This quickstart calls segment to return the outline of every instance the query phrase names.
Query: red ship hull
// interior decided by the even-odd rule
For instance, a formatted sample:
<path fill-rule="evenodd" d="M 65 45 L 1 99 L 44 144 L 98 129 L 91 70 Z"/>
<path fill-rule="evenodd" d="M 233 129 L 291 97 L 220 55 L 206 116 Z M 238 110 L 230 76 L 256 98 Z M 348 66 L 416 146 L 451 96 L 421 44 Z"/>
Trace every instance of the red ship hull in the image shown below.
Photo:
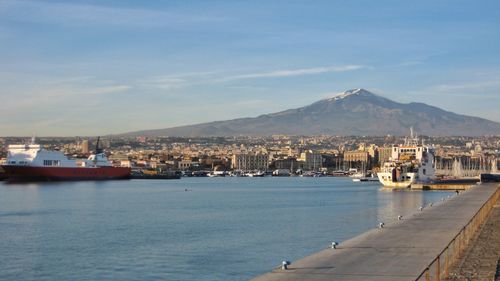
<path fill-rule="evenodd" d="M 5 165 L 2 166 L 9 181 L 55 181 L 88 180 L 102 180 L 125 179 L 130 178 L 131 169 L 126 167 L 99 167 L 93 168 L 71 167 L 44 167 L 22 166 L 17 166 Z"/>

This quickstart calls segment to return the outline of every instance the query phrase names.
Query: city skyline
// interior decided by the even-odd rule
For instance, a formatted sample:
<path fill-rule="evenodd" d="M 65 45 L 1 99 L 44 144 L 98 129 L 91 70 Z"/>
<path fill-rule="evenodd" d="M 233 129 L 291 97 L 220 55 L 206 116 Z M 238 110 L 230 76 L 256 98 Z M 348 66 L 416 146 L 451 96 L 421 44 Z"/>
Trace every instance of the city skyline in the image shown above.
<path fill-rule="evenodd" d="M 500 72 L 498 50 L 500 46 L 500 4 L 494 1 L 419 2 L 415 3 L 391 2 L 375 3 L 368 1 L 342 2 L 319 1 L 312 5 L 306 1 L 241 2 L 205 1 L 134 2 L 130 1 L 2 1 L 0 5 L 0 95 L 2 102 L 0 135 L 91 135 L 121 133 L 138 130 L 163 128 L 212 121 L 254 116 L 303 106 L 348 89 L 365 88 L 399 102 L 422 102 L 458 113 L 500 121 Z"/>

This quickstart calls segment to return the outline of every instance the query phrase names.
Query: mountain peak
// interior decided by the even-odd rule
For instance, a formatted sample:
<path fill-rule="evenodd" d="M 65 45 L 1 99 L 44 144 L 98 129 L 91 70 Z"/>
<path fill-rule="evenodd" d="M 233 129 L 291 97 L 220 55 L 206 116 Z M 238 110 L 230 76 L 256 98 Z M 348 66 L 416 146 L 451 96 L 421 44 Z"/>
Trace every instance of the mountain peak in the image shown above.
<path fill-rule="evenodd" d="M 406 135 L 409 128 L 413 127 L 426 135 L 494 135 L 500 133 L 500 123 L 479 118 L 455 114 L 438 108 L 421 103 L 399 103 L 372 93 L 361 88 L 346 91 L 303 107 L 263 115 L 253 118 L 243 118 L 164 129 L 134 132 L 127 134 L 128 135 L 173 136 L 215 136 L 266 135 L 280 134 L 291 135 L 367 135 Z"/>
<path fill-rule="evenodd" d="M 356 88 L 358 89 L 353 89 L 337 94 L 330 98 L 327 99 L 330 101 L 335 101 L 347 98 L 347 97 L 358 96 L 374 96 L 376 95 L 362 88 Z"/>

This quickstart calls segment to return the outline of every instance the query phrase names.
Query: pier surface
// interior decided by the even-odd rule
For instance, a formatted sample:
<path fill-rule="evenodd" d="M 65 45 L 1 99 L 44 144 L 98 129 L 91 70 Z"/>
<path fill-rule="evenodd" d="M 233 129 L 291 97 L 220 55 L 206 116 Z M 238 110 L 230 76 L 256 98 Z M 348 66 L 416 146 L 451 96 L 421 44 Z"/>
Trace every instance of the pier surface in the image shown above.
<path fill-rule="evenodd" d="M 374 229 L 347 241 L 343 242 L 335 249 L 327 249 L 297 261 L 293 261 L 288 270 L 276 269 L 271 272 L 253 279 L 255 281 L 306 280 L 310 281 L 337 280 L 345 281 L 358 280 L 390 281 L 394 280 L 415 280 L 474 216 L 484 203 L 488 201 L 498 188 L 498 184 L 490 183 L 476 186 L 457 195 L 453 194 L 451 198 L 445 201 L 426 208 L 409 217 L 380 229 Z"/>

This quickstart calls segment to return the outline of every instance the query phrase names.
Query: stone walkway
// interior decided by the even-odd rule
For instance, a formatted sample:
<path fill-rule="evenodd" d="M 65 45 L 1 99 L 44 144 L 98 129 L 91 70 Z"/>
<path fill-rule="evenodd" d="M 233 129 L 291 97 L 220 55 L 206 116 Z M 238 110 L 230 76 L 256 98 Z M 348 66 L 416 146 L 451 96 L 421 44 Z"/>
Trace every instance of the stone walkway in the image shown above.
<path fill-rule="evenodd" d="M 373 229 L 354 238 L 341 242 L 337 249 L 326 249 L 315 254 L 296 261 L 292 261 L 287 270 L 276 269 L 266 274 L 256 277 L 253 281 L 328 281 L 332 280 L 343 281 L 414 281 L 470 220 L 480 208 L 497 190 L 497 184 L 484 184 L 474 187 L 457 195 L 453 194 L 450 198 L 433 206 L 429 206 L 411 216 L 407 217 L 378 229 Z"/>
<path fill-rule="evenodd" d="M 500 261 L 500 200 L 498 200 L 494 208 L 480 232 L 469 245 L 471 245 L 466 251 L 461 259 L 452 268 L 449 277 L 445 280 L 452 281 L 490 281 L 495 280 L 500 281 L 500 264 L 497 268 L 497 266 Z"/>

